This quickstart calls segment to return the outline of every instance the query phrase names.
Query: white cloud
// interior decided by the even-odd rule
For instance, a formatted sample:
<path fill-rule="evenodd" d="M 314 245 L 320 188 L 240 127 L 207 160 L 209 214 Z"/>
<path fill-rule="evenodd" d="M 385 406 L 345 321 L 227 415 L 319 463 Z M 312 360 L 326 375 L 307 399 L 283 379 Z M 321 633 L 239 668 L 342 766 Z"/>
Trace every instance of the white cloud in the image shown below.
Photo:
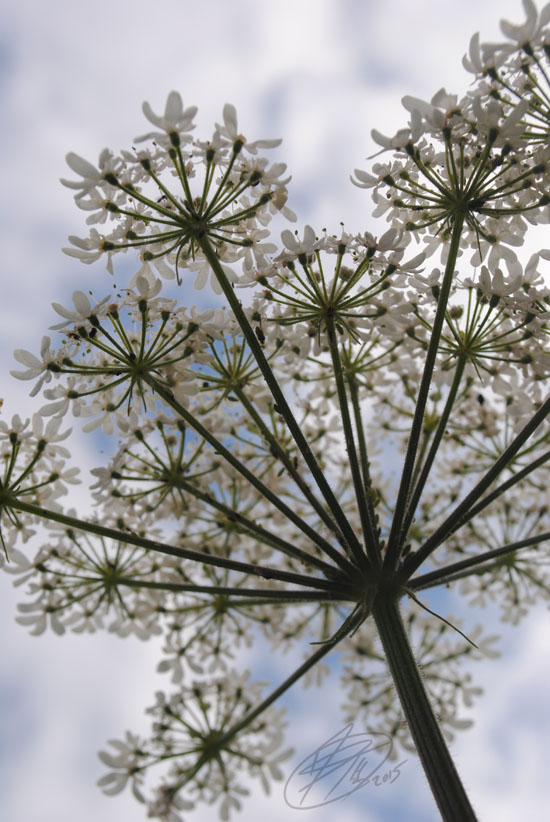
<path fill-rule="evenodd" d="M 69 302 L 72 289 L 92 289 L 100 297 L 112 288 L 112 281 L 99 265 L 86 267 L 66 258 L 59 251 L 69 233 L 82 233 L 84 220 L 57 179 L 68 174 L 63 157 L 71 149 L 94 161 L 104 144 L 120 149 L 143 130 L 142 99 L 159 108 L 172 87 L 181 90 L 185 103 L 199 105 L 199 131 L 208 135 L 226 100 L 235 103 L 244 133 L 261 137 L 282 136 L 285 142 L 276 154 L 288 164 L 296 185 L 292 197 L 300 222 L 335 230 L 342 219 L 350 230 L 373 226 L 367 195 L 350 185 L 348 175 L 373 150 L 369 135 L 372 127 L 391 134 L 405 121 L 399 99 L 406 93 L 428 98 L 441 86 L 462 92 L 470 81 L 459 64 L 472 33 L 479 28 L 485 40 L 498 38 L 498 16 L 519 20 L 523 13 L 517 0 L 414 2 L 383 0 L 279 0 L 275 3 L 173 0 L 78 3 L 71 0 L 4 2 L 3 25 L 6 43 L 0 101 L 3 126 L 0 138 L 3 190 L 0 227 L 2 250 L 2 318 L 0 346 L 5 416 L 31 414 L 26 385 L 7 378 L 15 346 L 35 350 L 54 317 L 50 301 Z M 131 797 L 104 798 L 92 782 L 102 773 L 94 751 L 127 728 L 139 731 L 143 710 L 161 680 L 153 673 L 157 656 L 152 645 L 107 636 L 30 638 L 13 621 L 16 599 L 3 578 L 1 709 L 8 742 L 3 755 L 2 805 L 8 822 L 139 822 L 145 815 Z M 484 674 L 486 693 L 475 730 L 458 739 L 455 747 L 474 797 L 484 818 L 510 820 L 521 815 L 543 820 L 549 798 L 543 777 L 550 735 L 522 709 L 537 703 L 546 721 L 547 613 L 513 630 L 518 638 L 512 653 Z M 343 822 L 404 818 L 437 819 L 418 762 L 410 761 L 392 795 L 382 799 L 360 792 L 337 808 Z M 318 745 L 338 727 L 340 695 L 334 684 L 310 696 L 298 698 L 291 733 L 303 748 Z M 267 822 L 291 817 L 277 788 L 269 799 L 255 793 L 242 818 L 261 816 Z M 86 468 L 97 463 L 93 442 L 88 438 L 75 447 L 76 462 Z M 315 822 L 332 819 L 332 806 L 316 811 Z M 189 817 L 200 822 L 212 818 L 206 810 Z M 76 498 L 85 506 L 83 488 Z"/>
<path fill-rule="evenodd" d="M 455 751 L 465 783 L 470 790 L 481 818 L 496 819 L 509 822 L 523 815 L 530 819 L 542 822 L 547 816 L 546 810 L 550 804 L 550 793 L 547 777 L 547 765 L 550 754 L 550 711 L 548 685 L 548 609 L 541 606 L 533 611 L 518 628 L 510 630 L 503 644 L 502 658 L 477 665 L 474 674 L 476 682 L 485 690 L 476 707 L 474 728 L 456 740 Z"/>

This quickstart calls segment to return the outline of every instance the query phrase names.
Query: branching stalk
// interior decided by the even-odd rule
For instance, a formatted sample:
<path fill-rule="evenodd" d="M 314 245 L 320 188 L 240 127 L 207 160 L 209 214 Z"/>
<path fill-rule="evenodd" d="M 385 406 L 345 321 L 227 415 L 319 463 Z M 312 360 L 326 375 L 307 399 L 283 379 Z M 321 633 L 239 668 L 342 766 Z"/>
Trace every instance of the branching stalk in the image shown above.
<path fill-rule="evenodd" d="M 435 549 L 464 524 L 473 505 L 514 457 L 525 442 L 548 415 L 550 411 L 550 397 L 545 402 L 489 470 L 442 524 L 414 554 L 409 556 L 404 564 L 404 568 L 409 575 L 413 573 Z"/>
<path fill-rule="evenodd" d="M 284 582 L 290 582 L 307 587 L 318 588 L 324 590 L 335 590 L 335 584 L 315 577 L 310 577 L 221 557 L 210 554 L 177 547 L 150 540 L 128 532 L 121 531 L 94 523 L 82 520 L 25 502 L 18 498 L 9 496 L 9 499 L 0 500 L 4 504 L 8 504 L 10 509 L 22 511 L 46 520 L 54 521 L 67 526 L 68 529 L 75 529 L 105 537 L 152 551 L 195 561 L 203 564 L 230 569 L 261 577 L 265 579 L 277 579 Z"/>
<path fill-rule="evenodd" d="M 436 312 L 420 385 L 403 468 L 402 475 L 384 562 L 384 568 L 396 568 L 403 543 L 403 522 L 409 500 L 410 488 L 423 423 L 424 415 L 440 340 L 446 310 L 457 259 L 464 221 L 464 213 L 456 212 L 454 220 L 448 258 L 438 300 Z"/>
<path fill-rule="evenodd" d="M 448 565 L 431 572 L 426 573 L 413 578 L 407 583 L 407 587 L 416 590 L 420 590 L 446 584 L 471 575 L 480 574 L 491 569 L 485 564 L 493 560 L 502 557 L 524 548 L 539 544 L 550 539 L 550 532 L 546 532 L 501 547 Z"/>
<path fill-rule="evenodd" d="M 203 236 L 198 241 L 225 295 L 276 403 L 277 409 L 284 419 L 299 449 L 348 544 L 350 550 L 358 561 L 362 554 L 361 546 L 313 454 L 297 422 L 275 377 L 252 328 L 214 250 L 207 237 Z"/>

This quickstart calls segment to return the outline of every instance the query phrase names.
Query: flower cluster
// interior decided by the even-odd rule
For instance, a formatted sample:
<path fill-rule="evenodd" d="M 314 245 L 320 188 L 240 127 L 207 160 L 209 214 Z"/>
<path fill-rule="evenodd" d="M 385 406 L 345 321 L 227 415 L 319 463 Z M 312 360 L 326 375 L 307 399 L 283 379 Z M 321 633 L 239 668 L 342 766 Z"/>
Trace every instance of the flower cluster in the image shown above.
<path fill-rule="evenodd" d="M 182 822 L 178 811 L 193 808 L 198 801 L 218 805 L 221 820 L 229 819 L 231 811 L 240 810 L 242 797 L 250 792 L 240 781 L 243 771 L 251 777 L 259 779 L 265 791 L 269 792 L 269 779 L 281 780 L 283 776 L 280 764 L 292 754 L 290 749 L 281 751 L 284 724 L 280 710 L 268 707 L 259 718 L 252 717 L 243 730 L 238 731 L 243 719 L 259 699 L 265 684 L 248 682 L 249 674 L 231 671 L 227 677 L 194 682 L 168 697 L 162 692 L 156 693 L 156 704 L 147 711 L 153 718 L 151 739 L 143 741 L 128 733 L 125 741 L 111 740 L 116 753 L 100 752 L 100 758 L 112 771 L 98 781 L 107 794 L 119 793 L 130 780 L 134 795 L 142 802 L 146 801 L 141 789 L 147 769 L 166 760 L 174 760 L 164 780 L 148 804 L 150 815 L 172 822 Z M 188 793 L 185 798 L 179 793 L 183 789 Z"/>
<path fill-rule="evenodd" d="M 392 224 L 402 226 L 418 235 L 429 234 L 428 248 L 447 241 L 457 216 L 467 224 L 461 238 L 461 248 L 475 248 L 471 263 L 476 266 L 487 260 L 491 269 L 503 262 L 513 274 L 519 261 L 512 247 L 520 245 L 528 225 L 548 222 L 550 197 L 547 187 L 549 115 L 546 42 L 548 15 L 544 9 L 539 17 L 532 0 L 524 0 L 528 21 L 522 28 L 503 23 L 503 30 L 515 43 L 480 46 L 478 34 L 473 37 L 465 67 L 480 77 L 480 82 L 462 99 L 441 89 L 429 103 L 407 96 L 402 102 L 411 115 L 409 126 L 390 138 L 373 131 L 374 140 L 394 156 L 391 162 L 374 164 L 371 173 L 356 169 L 353 183 L 372 190 L 378 216 L 385 213 Z"/>
<path fill-rule="evenodd" d="M 111 271 L 114 254 L 137 248 L 141 260 L 127 285 L 98 300 L 75 290 L 72 308 L 53 303 L 60 320 L 35 354 L 17 349 L 15 378 L 33 381 L 46 400 L 31 422 L 0 423 L 0 445 L 4 466 L 0 492 L 5 568 L 30 593 L 18 619 L 34 633 L 109 630 L 123 636 L 163 636 L 158 671 L 168 675 L 177 691 L 157 694 L 150 739 L 128 734 L 99 756 L 111 771 L 98 783 L 110 795 L 129 785 L 153 818 L 177 822 L 200 801 L 216 806 L 222 819 L 241 809 L 245 776 L 259 779 L 264 787 L 282 778 L 282 712 L 272 704 L 297 681 L 321 685 L 331 672 L 323 657 L 338 649 L 346 716 L 393 737 L 407 750 L 417 747 L 444 818 L 475 819 L 444 741 L 469 722 L 462 714 L 480 692 L 460 663 L 493 655 L 493 637 L 429 609 L 419 598 L 429 587 L 454 586 L 474 606 L 498 600 L 505 621 L 516 623 L 550 588 L 547 552 L 550 385 L 548 250 L 542 248 L 522 264 L 516 252 L 530 229 L 550 222 L 549 86 L 550 4 L 538 13 L 531 0 L 523 0 L 528 20 L 521 26 L 502 24 L 509 43 L 487 46 L 474 37 L 464 64 L 476 79 L 464 97 L 440 90 L 429 103 L 406 96 L 409 124 L 392 138 L 372 132 L 386 157 L 352 177 L 354 184 L 371 190 L 376 212 L 390 224 L 380 235 L 283 230 L 280 245 L 273 242 L 267 225 L 277 212 L 288 218 L 285 166 L 259 155 L 281 141 L 249 141 L 239 132 L 234 108 L 227 104 L 210 141 L 193 139 L 195 110 L 172 91 L 160 116 L 145 102 L 143 112 L 154 128 L 118 155 L 104 149 L 96 167 L 73 153 L 66 160 L 79 179 L 66 181 L 91 228 L 88 238 L 71 237 L 67 253 L 88 264 L 104 256 Z M 93 470 L 96 515 L 85 521 L 59 503 L 77 472 L 66 468 L 61 421 L 67 414 L 120 440 L 108 464 Z M 277 654 L 302 643 L 303 664 L 270 694 L 233 669 L 241 653 L 260 641 Z M 184 271 L 225 299 L 225 306 L 200 311 L 162 293 L 162 279 L 180 279 Z M 50 520 L 48 538 L 32 560 L 15 546 L 18 533 L 27 539 L 40 519 Z M 159 786 L 150 790 L 146 781 L 152 768 L 165 771 Z"/>
<path fill-rule="evenodd" d="M 201 241 L 205 236 L 214 243 L 220 260 L 229 263 L 242 259 L 245 271 L 265 263 L 265 256 L 277 248 L 263 241 L 268 234 L 263 228 L 278 210 L 291 220 L 296 217 L 286 206 L 288 177 L 284 178 L 285 164 L 271 164 L 257 154 L 259 148 L 271 148 L 280 144 L 280 140 L 248 141 L 238 130 L 235 108 L 228 104 L 223 109 L 223 125 L 217 125 L 211 140 L 193 140 L 191 134 L 196 107 L 184 108 L 179 94 L 173 90 L 168 97 L 163 117 L 156 115 L 147 102 L 143 107 L 144 114 L 157 130 L 136 138 L 135 143 L 150 143 L 149 147 L 124 151 L 117 157 L 107 148 L 101 153 L 97 167 L 73 153 L 67 154 L 67 163 L 81 180 L 63 180 L 64 184 L 76 191 L 75 200 L 80 208 L 90 213 L 86 223 L 93 226 L 114 223 L 115 227 L 106 234 L 93 227 L 88 238 L 69 237 L 72 246 L 65 249 L 66 253 L 88 264 L 107 254 L 109 271 L 114 253 L 132 248 L 140 249 L 142 265 L 137 274 L 150 279 L 157 275 L 172 280 L 182 267 L 197 272 L 196 287 L 203 287 L 211 271 L 201 251 Z M 217 286 L 214 276 L 211 281 L 215 290 Z M 172 190 L 175 181 L 180 191 Z"/>
<path fill-rule="evenodd" d="M 61 418 L 52 419 L 45 426 L 42 415 L 36 413 L 31 420 L 23 421 L 17 414 L 13 417 L 10 425 L 0 420 L 0 453 L 2 461 L 2 475 L 0 479 L 0 539 L 7 558 L 9 548 L 14 546 L 19 535 L 25 542 L 37 532 L 29 526 L 38 520 L 31 514 L 22 520 L 13 502 L 46 505 L 54 510 L 59 507 L 58 498 L 68 493 L 67 484 L 71 485 L 80 482 L 78 478 L 79 468 L 66 468 L 65 461 L 71 454 L 62 443 L 70 434 L 70 429 L 60 432 Z"/>

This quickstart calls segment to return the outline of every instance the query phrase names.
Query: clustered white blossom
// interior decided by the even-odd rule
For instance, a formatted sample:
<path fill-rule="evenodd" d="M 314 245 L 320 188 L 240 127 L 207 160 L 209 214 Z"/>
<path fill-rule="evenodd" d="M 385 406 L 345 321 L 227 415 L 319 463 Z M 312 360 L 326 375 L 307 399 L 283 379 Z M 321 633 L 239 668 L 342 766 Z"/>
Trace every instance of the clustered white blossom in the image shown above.
<path fill-rule="evenodd" d="M 259 778 L 265 790 L 283 775 L 283 712 L 270 704 L 296 680 L 321 685 L 330 671 L 322 657 L 338 646 L 346 721 L 360 720 L 373 731 L 392 735 L 407 751 L 415 748 L 377 631 L 379 597 L 409 597 L 404 623 L 445 736 L 470 724 L 461 714 L 480 692 L 460 662 L 494 655 L 494 637 L 428 610 L 421 592 L 437 585 L 453 586 L 474 606 L 498 601 L 504 620 L 515 624 L 538 598 L 550 599 L 548 511 L 550 328 L 549 250 L 541 248 L 523 266 L 516 253 L 529 227 L 550 223 L 550 3 L 539 13 L 531 0 L 523 0 L 527 21 L 522 25 L 501 24 L 508 43 L 486 45 L 473 38 L 463 64 L 476 78 L 463 98 L 440 89 L 430 102 L 404 97 L 410 123 L 391 138 L 372 132 L 384 158 L 351 178 L 356 185 L 371 190 L 376 214 L 390 223 L 380 235 L 284 230 L 280 246 L 270 240 L 269 221 L 279 212 L 289 220 L 286 167 L 260 155 L 281 141 L 245 139 L 229 104 L 209 141 L 192 137 L 196 107 L 185 108 L 178 92 L 170 92 L 163 115 L 142 107 L 154 130 L 135 139 L 137 149 L 101 152 L 97 166 L 71 152 L 67 164 L 79 179 L 65 180 L 91 229 L 87 238 L 72 236 L 66 253 L 88 264 L 104 257 L 111 274 L 115 255 L 136 248 L 142 261 L 127 285 L 98 300 L 78 290 L 71 308 L 53 303 L 61 320 L 43 339 L 39 355 L 18 348 L 16 378 L 33 381 L 32 396 L 42 392 L 45 402 L 31 421 L 0 422 L 2 567 L 30 594 L 17 619 L 34 633 L 109 630 L 123 636 L 163 636 L 161 671 L 177 689 L 171 696 L 158 692 L 149 739 L 129 733 L 99 757 L 110 770 L 98 783 L 110 795 L 128 786 L 154 819 L 178 822 L 201 801 L 216 806 L 222 819 L 241 809 L 246 775 Z M 63 418 L 78 417 L 84 430 L 119 436 L 118 448 L 108 465 L 94 469 L 92 491 L 98 513 L 86 522 L 60 504 L 78 470 L 65 467 Z M 263 685 L 235 672 L 239 653 L 259 640 L 281 653 L 301 642 L 305 662 L 272 696 L 263 697 Z M 185 280 L 225 296 L 225 307 L 199 310 L 162 295 L 163 280 Z M 26 543 L 40 520 L 49 518 L 47 539 L 33 559 L 15 545 L 18 535 Z M 149 790 L 148 773 L 159 765 L 163 781 Z M 399 492 L 391 467 L 405 454 Z"/>
<path fill-rule="evenodd" d="M 173 761 L 163 781 L 148 804 L 150 815 L 172 822 L 181 822 L 179 811 L 193 808 L 196 802 L 219 803 L 219 813 L 222 820 L 230 819 L 230 811 L 241 810 L 241 798 L 249 794 L 248 788 L 238 782 L 244 769 L 250 777 L 259 778 L 266 793 L 270 791 L 269 779 L 280 780 L 284 776 L 279 764 L 291 755 L 291 750 L 279 751 L 283 740 L 283 712 L 272 707 L 265 710 L 260 717 L 247 724 L 246 729 L 237 734 L 228 729 L 245 716 L 259 699 L 265 683 L 248 683 L 249 672 L 231 671 L 227 677 L 192 682 L 170 696 L 157 692 L 155 705 L 146 711 L 153 717 L 151 740 L 143 741 L 128 733 L 125 742 L 113 739 L 110 743 L 118 753 L 100 752 L 100 759 L 113 771 L 99 781 L 106 793 L 113 795 L 121 791 L 130 779 L 133 793 L 139 801 L 146 802 L 141 790 L 145 769 L 153 762 Z"/>
<path fill-rule="evenodd" d="M 135 143 L 150 142 L 150 147 L 123 151 L 118 157 L 106 148 L 101 154 L 97 167 L 72 152 L 67 155 L 68 166 L 81 180 L 63 180 L 64 185 L 76 190 L 75 200 L 79 208 L 90 212 L 87 225 L 116 224 L 112 231 L 104 234 L 92 227 L 88 238 L 69 237 L 72 246 L 65 249 L 66 253 L 86 263 L 94 262 L 106 252 L 110 272 L 112 254 L 133 247 L 140 249 L 142 265 L 136 274 L 152 281 L 157 275 L 172 280 L 182 268 L 196 272 L 195 287 L 203 287 L 212 273 L 201 254 L 197 239 L 197 231 L 214 241 L 220 260 L 229 263 L 243 261 L 244 277 L 255 267 L 266 265 L 266 255 L 276 250 L 276 245 L 262 242 L 270 233 L 261 227 L 268 224 L 271 214 L 281 211 L 291 221 L 297 218 L 286 206 L 288 177 L 283 178 L 286 167 L 282 162 L 269 165 L 267 158 L 257 157 L 258 149 L 276 147 L 281 140 L 248 141 L 238 130 L 235 108 L 228 104 L 223 108 L 223 125 L 218 124 L 210 141 L 192 140 L 196 107 L 184 108 L 180 95 L 173 90 L 168 97 L 163 117 L 156 115 L 147 102 L 142 106 L 146 118 L 159 129 L 136 138 Z M 215 277 L 209 278 L 213 288 L 221 294 Z M 224 270 L 233 277 L 228 264 Z"/>
<path fill-rule="evenodd" d="M 41 414 L 35 414 L 32 419 L 22 420 L 18 415 L 14 415 L 9 425 L 0 419 L 0 452 L 2 459 L 2 474 L 0 478 L 0 537 L 4 553 L 8 559 L 8 549 L 12 549 L 20 535 L 24 543 L 37 532 L 29 526 L 38 519 L 31 514 L 22 519 L 19 513 L 10 504 L 10 496 L 16 496 L 21 501 L 26 501 L 60 510 L 59 498 L 68 493 L 67 484 L 79 483 L 77 467 L 66 467 L 65 462 L 70 456 L 68 449 L 62 444 L 71 433 L 70 429 L 61 432 L 62 417 L 56 417 L 45 424 Z"/>

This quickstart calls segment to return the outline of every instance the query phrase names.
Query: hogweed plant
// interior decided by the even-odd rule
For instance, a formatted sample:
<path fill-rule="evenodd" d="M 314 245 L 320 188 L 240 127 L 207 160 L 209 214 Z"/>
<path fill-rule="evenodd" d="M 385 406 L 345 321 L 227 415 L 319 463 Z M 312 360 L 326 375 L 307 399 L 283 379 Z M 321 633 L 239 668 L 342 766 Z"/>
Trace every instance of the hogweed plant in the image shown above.
<path fill-rule="evenodd" d="M 104 149 L 96 167 L 76 154 L 67 155 L 76 204 L 87 213 L 88 237 L 70 237 L 69 255 L 87 263 L 106 258 L 109 271 L 120 252 L 139 252 L 140 264 L 127 286 L 100 300 L 76 290 L 72 309 L 58 305 L 55 343 L 44 336 L 39 356 L 17 349 L 20 379 L 33 380 L 47 401 L 29 421 L 0 422 L 3 569 L 29 588 L 18 620 L 34 633 L 109 630 L 123 636 L 164 636 L 160 671 L 170 675 L 174 691 L 156 694 L 149 739 L 128 733 L 99 756 L 110 771 L 98 782 L 108 795 L 130 787 L 153 819 L 180 822 L 200 801 L 215 805 L 223 820 L 240 809 L 249 779 L 280 780 L 291 751 L 285 748 L 283 709 L 274 705 L 296 682 L 321 685 L 330 655 L 342 671 L 343 716 L 418 753 L 443 819 L 464 822 L 476 818 L 447 746 L 453 731 L 469 724 L 460 715 L 479 693 L 461 662 L 493 655 L 493 636 L 427 609 L 421 592 L 452 585 L 471 604 L 500 603 L 503 620 L 516 624 L 538 598 L 549 599 L 548 467 L 550 463 L 550 289 L 543 269 L 550 256 L 545 248 L 521 263 L 515 253 L 530 226 L 550 222 L 550 3 L 539 13 L 531 0 L 524 0 L 525 24 L 501 24 L 507 43 L 486 45 L 474 36 L 463 65 L 475 78 L 464 98 L 440 90 L 429 103 L 406 96 L 409 124 L 392 137 L 372 132 L 382 149 L 368 171 L 356 170 L 351 182 L 371 191 L 376 213 L 389 223 L 381 235 L 283 231 L 278 246 L 267 228 L 274 214 L 296 219 L 287 206 L 286 167 L 262 156 L 277 140 L 248 141 L 239 131 L 235 110 L 227 104 L 210 140 L 191 137 L 196 110 L 171 91 L 163 115 L 142 107 L 153 129 L 119 154 Z M 93 470 L 97 515 L 83 520 L 60 502 L 79 472 L 66 464 L 64 415 L 85 419 L 84 430 L 118 434 L 121 446 L 108 466 Z M 281 654 L 296 643 L 305 653 L 304 662 L 273 691 L 233 669 L 235 652 L 259 641 Z M 162 294 L 162 279 L 187 283 L 224 297 L 209 310 L 189 308 Z M 17 545 L 31 539 L 39 522 L 50 531 L 33 559 Z M 148 784 L 153 771 L 162 774 L 155 789 Z M 392 480 L 399 451 L 400 479 Z"/>

